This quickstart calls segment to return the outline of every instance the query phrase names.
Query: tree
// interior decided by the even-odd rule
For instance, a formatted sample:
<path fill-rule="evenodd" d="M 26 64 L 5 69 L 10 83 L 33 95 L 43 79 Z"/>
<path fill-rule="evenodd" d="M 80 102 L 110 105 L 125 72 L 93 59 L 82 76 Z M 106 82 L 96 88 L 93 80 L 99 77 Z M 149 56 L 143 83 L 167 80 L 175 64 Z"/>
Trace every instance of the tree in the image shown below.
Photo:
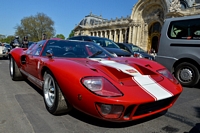
<path fill-rule="evenodd" d="M 5 35 L 0 35 L 0 42 L 9 43 L 16 37 L 11 35 L 6 37 Z"/>
<path fill-rule="evenodd" d="M 56 37 L 57 38 L 65 39 L 65 36 L 62 34 L 57 34 Z"/>
<path fill-rule="evenodd" d="M 38 41 L 42 39 L 42 35 L 44 32 L 47 36 L 47 38 L 50 38 L 54 36 L 55 34 L 54 26 L 54 22 L 52 21 L 50 17 L 49 17 L 43 13 L 37 13 L 37 15 L 28 17 L 24 17 L 21 21 L 21 25 L 17 25 L 16 28 L 15 34 L 19 36 L 21 38 L 23 38 L 25 35 L 29 37 L 29 40 L 34 41 Z"/>
<path fill-rule="evenodd" d="M 75 36 L 74 35 L 74 30 L 72 30 L 71 33 L 70 33 L 68 38 Z"/>

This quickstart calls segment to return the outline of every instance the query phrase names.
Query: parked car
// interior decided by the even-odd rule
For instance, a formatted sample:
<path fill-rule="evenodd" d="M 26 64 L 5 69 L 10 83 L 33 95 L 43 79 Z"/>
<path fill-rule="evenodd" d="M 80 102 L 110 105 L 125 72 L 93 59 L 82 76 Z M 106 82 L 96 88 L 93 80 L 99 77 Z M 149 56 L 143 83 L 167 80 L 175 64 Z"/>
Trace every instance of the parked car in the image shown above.
<path fill-rule="evenodd" d="M 9 51 L 8 50 L 3 43 L 0 43 L 0 58 L 8 58 L 8 55 Z"/>
<path fill-rule="evenodd" d="M 8 50 L 9 53 L 12 48 L 10 45 L 11 44 L 5 43 L 4 44 L 4 45 Z"/>
<path fill-rule="evenodd" d="M 133 44 L 129 43 L 116 43 L 120 48 L 128 51 L 129 52 L 134 55 L 134 57 L 144 58 L 152 60 L 154 60 L 154 56 L 153 56 L 149 54 L 141 48 Z"/>
<path fill-rule="evenodd" d="M 68 39 L 69 40 L 77 40 L 88 41 L 92 41 L 96 43 L 101 46 L 108 51 L 113 54 L 115 54 L 120 57 L 130 57 L 131 55 L 132 54 L 127 51 L 122 49 L 120 49 L 120 48 L 116 43 L 109 39 L 100 37 L 92 36 L 75 36 Z"/>
<path fill-rule="evenodd" d="M 27 49 L 20 48 L 14 49 L 10 52 L 9 68 L 11 77 L 13 81 L 28 79 L 43 90 L 44 103 L 48 111 L 52 114 L 56 115 L 68 112 L 70 109 L 75 108 L 87 114 L 103 120 L 123 122 L 139 119 L 159 113 L 168 110 L 174 103 L 182 92 L 182 87 L 166 68 L 159 64 L 153 61 L 140 58 L 120 57 L 116 57 L 100 46 L 93 42 L 80 41 L 55 39 L 48 39 L 39 41 Z"/>
<path fill-rule="evenodd" d="M 156 56 L 155 60 L 159 63 L 166 67 L 177 79 L 183 86 L 189 87 L 193 87 L 199 83 L 200 79 L 200 25 L 200 15 L 194 15 L 192 16 L 178 17 L 166 19 L 162 27 L 157 56 Z"/>

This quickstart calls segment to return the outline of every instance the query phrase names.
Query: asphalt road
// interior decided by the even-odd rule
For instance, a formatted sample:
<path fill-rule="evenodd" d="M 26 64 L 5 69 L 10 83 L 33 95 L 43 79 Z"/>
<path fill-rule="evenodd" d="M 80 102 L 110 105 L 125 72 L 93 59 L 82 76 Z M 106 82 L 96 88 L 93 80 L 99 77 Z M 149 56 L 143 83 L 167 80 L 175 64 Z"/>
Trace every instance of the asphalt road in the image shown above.
<path fill-rule="evenodd" d="M 163 115 L 158 115 L 140 120 L 130 122 L 122 123 L 113 123 L 99 120 L 84 114 L 74 109 L 68 114 L 60 116 L 54 116 L 48 113 L 44 105 L 42 93 L 38 88 L 34 86 L 30 83 L 26 81 L 12 81 L 9 74 L 9 64 L 8 60 L 0 60 L 0 126 L 0 133 L 200 133 L 200 87 L 194 88 L 184 88 L 183 92 L 173 107 L 169 109 L 167 113 Z"/>

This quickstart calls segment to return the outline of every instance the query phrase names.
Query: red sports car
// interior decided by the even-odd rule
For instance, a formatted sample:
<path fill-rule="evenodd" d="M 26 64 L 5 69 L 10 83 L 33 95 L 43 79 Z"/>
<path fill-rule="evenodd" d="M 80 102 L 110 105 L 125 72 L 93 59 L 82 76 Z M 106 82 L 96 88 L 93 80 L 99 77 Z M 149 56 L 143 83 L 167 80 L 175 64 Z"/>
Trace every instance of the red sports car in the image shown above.
<path fill-rule="evenodd" d="M 182 91 L 182 87 L 167 69 L 161 65 L 153 61 L 146 59 L 130 57 L 115 57 L 103 48 L 92 42 L 88 42 L 64 40 L 53 38 L 55 39 L 44 40 L 37 42 L 27 49 L 21 48 L 15 48 L 10 53 L 10 60 L 9 67 L 11 78 L 14 80 L 20 80 L 27 79 L 43 90 L 44 102 L 48 111 L 55 115 L 68 112 L 70 109 L 75 108 L 87 114 L 104 120 L 120 122 L 134 120 L 162 112 L 168 110 L 175 102 Z"/>

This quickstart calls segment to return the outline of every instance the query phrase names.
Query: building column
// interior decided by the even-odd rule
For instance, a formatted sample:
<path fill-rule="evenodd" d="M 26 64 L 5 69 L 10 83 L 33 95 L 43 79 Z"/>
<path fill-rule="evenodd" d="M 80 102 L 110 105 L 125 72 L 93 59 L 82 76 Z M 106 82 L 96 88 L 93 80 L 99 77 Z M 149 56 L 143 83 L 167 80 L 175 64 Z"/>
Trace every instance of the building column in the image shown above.
<path fill-rule="evenodd" d="M 141 37 L 140 39 L 141 31 L 141 26 L 138 25 L 137 36 L 137 38 L 136 43 L 138 47 L 140 44 Z"/>
<path fill-rule="evenodd" d="M 102 31 L 98 31 L 100 32 L 100 35 L 98 36 L 102 37 Z"/>
<path fill-rule="evenodd" d="M 133 31 L 132 38 L 133 36 L 132 43 L 135 44 L 136 44 L 137 32 L 137 26 L 135 24 L 133 27 Z"/>
<path fill-rule="evenodd" d="M 122 33 L 122 29 L 120 29 L 119 37 L 119 41 L 121 44 L 122 40 L 122 35 L 123 37 Z"/>
<path fill-rule="evenodd" d="M 110 29 L 109 34 L 109 39 L 112 40 L 112 31 Z"/>
<path fill-rule="evenodd" d="M 118 30 L 114 30 L 114 37 L 113 41 L 116 42 L 117 34 L 116 35 L 117 31 Z"/>
<path fill-rule="evenodd" d="M 128 43 L 132 43 L 132 26 L 130 26 L 129 29 L 128 42 Z"/>
<path fill-rule="evenodd" d="M 105 38 L 109 38 L 107 36 L 107 29 L 105 32 Z"/>

